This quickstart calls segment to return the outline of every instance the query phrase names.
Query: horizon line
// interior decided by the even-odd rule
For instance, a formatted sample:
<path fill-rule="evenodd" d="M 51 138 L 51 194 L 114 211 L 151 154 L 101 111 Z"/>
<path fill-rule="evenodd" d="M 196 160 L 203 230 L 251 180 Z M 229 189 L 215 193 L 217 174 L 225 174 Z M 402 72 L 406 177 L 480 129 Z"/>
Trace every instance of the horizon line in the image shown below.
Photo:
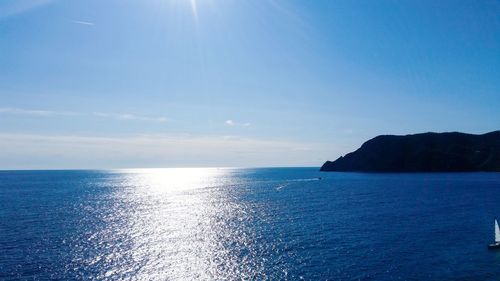
<path fill-rule="evenodd" d="M 130 170 L 150 170 L 157 169 L 155 170 L 168 169 L 261 169 L 284 168 L 319 168 L 322 166 L 254 166 L 242 167 L 244 166 L 236 167 L 212 166 L 202 166 L 196 167 L 191 167 L 145 167 L 137 168 L 139 167 L 131 168 L 44 168 L 22 169 L 0 169 L 0 172 L 21 171 L 107 171 Z"/>

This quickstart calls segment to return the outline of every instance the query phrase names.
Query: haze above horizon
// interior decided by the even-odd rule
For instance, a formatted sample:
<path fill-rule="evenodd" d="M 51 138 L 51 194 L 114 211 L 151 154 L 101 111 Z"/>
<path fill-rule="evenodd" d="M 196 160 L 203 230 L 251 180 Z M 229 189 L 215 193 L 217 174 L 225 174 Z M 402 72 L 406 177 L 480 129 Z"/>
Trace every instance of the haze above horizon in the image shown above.
<path fill-rule="evenodd" d="M 7 0 L 0 2 L 0 169 L 198 167 L 317 166 L 355 149 L 364 141 L 377 135 L 453 131 L 478 134 L 498 130 L 500 122 L 500 1 L 276 1 L 184 0 L 105 1 Z"/>

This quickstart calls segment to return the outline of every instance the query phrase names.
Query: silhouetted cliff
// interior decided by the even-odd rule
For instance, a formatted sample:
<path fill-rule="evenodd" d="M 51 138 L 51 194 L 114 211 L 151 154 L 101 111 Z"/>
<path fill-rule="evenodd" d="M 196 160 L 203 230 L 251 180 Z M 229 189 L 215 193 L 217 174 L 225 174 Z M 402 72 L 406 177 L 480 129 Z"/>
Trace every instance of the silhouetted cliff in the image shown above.
<path fill-rule="evenodd" d="M 402 136 L 386 135 L 378 136 L 364 143 L 359 149 L 333 161 L 328 161 L 321 167 L 320 171 L 353 171 L 376 172 L 445 172 L 468 171 L 500 171 L 500 131 L 496 131 L 481 135 L 477 135 L 454 132 L 450 133 L 426 133 Z"/>

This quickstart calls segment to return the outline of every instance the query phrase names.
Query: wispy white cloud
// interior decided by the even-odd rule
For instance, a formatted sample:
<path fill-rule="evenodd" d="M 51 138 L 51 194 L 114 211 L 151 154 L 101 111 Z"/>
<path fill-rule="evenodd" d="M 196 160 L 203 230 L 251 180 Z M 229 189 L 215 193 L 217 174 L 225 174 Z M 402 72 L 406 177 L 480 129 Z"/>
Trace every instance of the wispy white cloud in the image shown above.
<path fill-rule="evenodd" d="M 93 115 L 96 116 L 106 118 L 111 118 L 117 120 L 136 120 L 140 121 L 161 122 L 167 122 L 169 118 L 163 117 L 157 117 L 141 116 L 133 114 L 124 113 L 124 114 L 105 113 L 99 112 L 94 112 Z"/>
<path fill-rule="evenodd" d="M 0 108 L 0 114 L 13 114 L 24 115 L 43 116 L 47 117 L 54 116 L 70 116 L 79 115 L 79 113 L 68 111 L 61 111 L 41 110 L 37 110 L 27 109 L 15 108 L 3 107 L 5 108 Z"/>
<path fill-rule="evenodd" d="M 197 4 L 196 0 L 190 0 L 190 4 L 193 16 L 195 20 L 198 20 L 198 17 Z"/>
<path fill-rule="evenodd" d="M 246 122 L 244 123 L 236 122 L 232 120 L 226 120 L 225 123 L 227 126 L 238 126 L 247 127 L 251 125 L 250 123 Z"/>
<path fill-rule="evenodd" d="M 55 2 L 54 0 L 16 0 L 14 1 L 0 1 L 0 19 L 24 13 L 29 11 Z"/>
<path fill-rule="evenodd" d="M 160 116 L 155 117 L 138 115 L 127 113 L 116 114 L 114 113 L 105 113 L 101 112 L 85 113 L 69 111 L 56 111 L 50 110 L 28 109 L 16 108 L 8 107 L 0 108 L 0 114 L 25 115 L 43 117 L 71 116 L 95 116 L 104 118 L 108 118 L 118 120 L 133 120 L 149 122 L 166 122 L 170 120 L 166 117 Z"/>
<path fill-rule="evenodd" d="M 75 24 L 85 25 L 90 26 L 94 26 L 94 23 L 93 22 L 85 21 L 75 20 L 70 21 Z"/>

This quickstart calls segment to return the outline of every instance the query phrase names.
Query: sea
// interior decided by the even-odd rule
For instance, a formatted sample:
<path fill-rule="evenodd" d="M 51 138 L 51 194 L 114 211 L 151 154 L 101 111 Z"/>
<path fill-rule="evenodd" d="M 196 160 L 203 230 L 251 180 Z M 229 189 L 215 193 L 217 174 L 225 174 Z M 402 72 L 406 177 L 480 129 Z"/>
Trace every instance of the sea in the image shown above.
<path fill-rule="evenodd" d="M 500 280 L 500 251 L 487 250 L 487 245 L 494 241 L 494 220 L 500 217 L 500 173 L 361 173 L 319 172 L 318 168 L 181 168 L 170 169 L 12 171 L 0 171 L 0 280 Z"/>

